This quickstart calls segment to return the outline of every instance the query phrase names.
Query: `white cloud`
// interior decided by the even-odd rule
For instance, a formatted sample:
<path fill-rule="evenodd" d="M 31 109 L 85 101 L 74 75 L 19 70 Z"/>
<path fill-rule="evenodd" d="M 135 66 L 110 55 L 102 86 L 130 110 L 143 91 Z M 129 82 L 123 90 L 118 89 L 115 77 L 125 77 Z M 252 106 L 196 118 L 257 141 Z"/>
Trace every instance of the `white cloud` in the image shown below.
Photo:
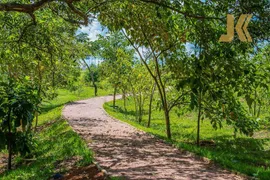
<path fill-rule="evenodd" d="M 88 39 L 89 37 L 90 41 L 94 41 L 98 39 L 98 35 L 100 34 L 102 35 L 106 34 L 107 30 L 106 28 L 104 29 L 102 29 L 102 27 L 100 23 L 99 24 L 98 20 L 94 20 L 89 26 L 82 26 L 78 31 L 78 33 L 82 32 L 83 33 L 87 33 L 88 35 Z"/>
<path fill-rule="evenodd" d="M 194 44 L 187 42 L 185 45 L 186 49 L 186 53 L 187 52 L 191 54 L 194 54 L 195 47 Z"/>

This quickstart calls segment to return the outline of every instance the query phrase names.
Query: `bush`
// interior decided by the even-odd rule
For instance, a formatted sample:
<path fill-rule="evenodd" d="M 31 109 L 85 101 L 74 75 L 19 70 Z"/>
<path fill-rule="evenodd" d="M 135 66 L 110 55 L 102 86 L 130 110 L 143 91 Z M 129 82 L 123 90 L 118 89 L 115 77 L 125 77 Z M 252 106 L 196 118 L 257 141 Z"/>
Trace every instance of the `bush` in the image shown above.
<path fill-rule="evenodd" d="M 29 154 L 33 144 L 32 139 L 32 128 L 31 128 L 35 113 L 38 112 L 38 105 L 40 102 L 37 91 L 29 80 L 29 78 L 25 78 L 24 82 L 16 82 L 12 79 L 2 80 L 0 83 L 0 146 L 0 150 L 7 149 L 9 154 L 8 169 L 11 170 L 11 160 L 12 154 L 17 154 L 19 153 L 23 156 Z"/>

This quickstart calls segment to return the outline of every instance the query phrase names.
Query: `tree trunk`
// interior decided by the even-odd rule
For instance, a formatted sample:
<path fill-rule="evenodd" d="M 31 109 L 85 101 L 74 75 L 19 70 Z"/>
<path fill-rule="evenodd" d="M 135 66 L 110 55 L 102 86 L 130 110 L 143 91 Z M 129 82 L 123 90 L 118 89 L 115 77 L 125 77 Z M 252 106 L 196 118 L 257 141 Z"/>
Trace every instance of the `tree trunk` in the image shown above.
<path fill-rule="evenodd" d="M 97 86 L 94 79 L 94 72 L 90 70 L 90 69 L 89 67 L 89 71 L 91 74 L 92 83 L 94 88 L 94 93 L 96 97 L 97 95 L 97 90 L 98 92 L 97 87 Z"/>
<path fill-rule="evenodd" d="M 139 108 L 139 120 L 138 118 L 139 124 L 141 124 L 142 120 L 142 109 L 140 105 Z"/>
<path fill-rule="evenodd" d="M 130 85 L 132 92 L 132 96 L 134 100 L 135 112 L 136 110 L 135 114 L 136 112 L 135 117 L 136 115 L 136 122 L 138 119 L 138 108 L 137 97 L 137 93 L 136 95 L 135 90 L 133 84 L 131 82 L 133 81 L 129 80 Z"/>
<path fill-rule="evenodd" d="M 255 88 L 254 101 L 254 110 L 253 114 L 255 118 L 257 113 L 256 110 L 257 112 L 257 101 L 256 103 L 257 97 L 257 92 Z"/>
<path fill-rule="evenodd" d="M 134 95 L 133 96 L 134 100 L 134 104 L 136 113 L 136 122 L 139 118 L 139 113 L 138 106 L 138 102 L 136 94 Z"/>
<path fill-rule="evenodd" d="M 165 117 L 166 127 L 167 138 L 170 139 L 171 139 L 170 121 L 169 110 L 167 102 L 167 98 L 165 88 L 163 85 L 161 89 L 160 84 L 159 86 L 157 81 L 156 80 L 157 84 L 157 85 L 161 99 L 164 113 Z"/>
<path fill-rule="evenodd" d="M 40 61 L 38 63 L 38 68 L 39 80 L 38 95 L 39 99 L 41 96 L 42 82 L 42 76 L 41 72 Z M 38 121 L 38 117 L 39 115 L 37 111 L 35 115 L 36 115 L 35 131 L 36 132 L 37 131 Z"/>
<path fill-rule="evenodd" d="M 113 108 L 117 107 L 116 106 L 116 96 L 117 86 L 115 85 L 114 89 L 113 102 Z"/>
<path fill-rule="evenodd" d="M 10 123 L 11 117 L 11 108 L 9 108 L 8 117 L 7 116 L 8 124 L 8 168 L 6 169 L 11 170 L 12 152 L 12 141 L 11 143 L 12 138 L 11 127 L 11 121 Z"/>
<path fill-rule="evenodd" d="M 11 134 L 7 135 L 9 136 L 8 145 L 8 170 L 11 170 L 12 164 L 11 165 L 12 157 L 12 152 L 11 141 L 10 137 L 11 139 Z"/>
<path fill-rule="evenodd" d="M 97 96 L 97 93 L 98 89 L 96 83 L 94 79 L 94 72 L 92 71 L 91 70 L 90 66 L 88 65 L 84 59 L 83 60 L 83 61 L 87 68 L 91 76 L 91 80 L 94 88 L 94 95 Z"/>
<path fill-rule="evenodd" d="M 124 101 L 124 108 L 125 112 L 127 112 L 126 103 L 126 95 L 125 90 L 122 90 L 123 94 L 122 96 Z"/>
<path fill-rule="evenodd" d="M 93 84 L 95 92 L 94 91 L 96 97 L 97 95 L 98 89 L 96 84 L 93 82 Z"/>
<path fill-rule="evenodd" d="M 152 108 L 152 103 L 155 90 L 156 84 L 155 82 L 152 88 L 152 91 L 150 96 L 149 109 L 148 122 L 147 126 L 149 129 L 151 122 Z"/>
<path fill-rule="evenodd" d="M 139 123 L 143 122 L 142 121 L 142 107 L 143 109 L 142 105 L 143 107 L 142 102 L 142 95 L 140 92 L 139 97 Z"/>
<path fill-rule="evenodd" d="M 122 31 L 125 36 L 127 39 L 137 52 L 140 57 L 141 60 L 154 80 L 157 86 L 160 96 L 162 103 L 165 116 L 167 133 L 167 136 L 170 140 L 171 138 L 170 123 L 169 110 L 166 97 L 166 93 L 165 89 L 164 84 L 162 81 L 161 74 L 159 67 L 160 65 L 160 61 L 158 60 L 158 56 L 156 56 L 155 49 L 153 48 L 151 43 L 149 43 L 151 52 L 152 52 L 155 64 L 156 74 L 154 74 L 146 60 L 142 55 L 139 49 L 139 48 L 136 47 L 132 41 L 126 34 L 124 31 Z M 143 33 L 144 37 L 148 40 L 145 33 Z"/>
<path fill-rule="evenodd" d="M 200 146 L 200 127 L 201 113 L 201 91 L 198 97 L 198 112 L 197 127 L 197 146 Z"/>
<path fill-rule="evenodd" d="M 38 116 L 39 118 L 38 112 L 35 112 L 36 119 L 35 126 L 35 132 L 37 132 L 38 120 Z"/>
<path fill-rule="evenodd" d="M 164 107 L 165 118 L 166 124 L 167 138 L 170 139 L 171 139 L 171 133 L 170 124 L 170 120 L 169 111 L 167 107 L 165 109 Z"/>
<path fill-rule="evenodd" d="M 167 103 L 167 98 L 165 86 L 163 85 L 160 74 L 159 77 L 159 78 L 162 89 L 161 96 L 163 95 L 163 99 L 162 97 L 163 101 L 163 106 L 165 117 L 166 124 L 167 134 L 168 139 L 171 139 L 171 135 L 170 120 L 170 114 L 169 116 L 170 111 Z"/>

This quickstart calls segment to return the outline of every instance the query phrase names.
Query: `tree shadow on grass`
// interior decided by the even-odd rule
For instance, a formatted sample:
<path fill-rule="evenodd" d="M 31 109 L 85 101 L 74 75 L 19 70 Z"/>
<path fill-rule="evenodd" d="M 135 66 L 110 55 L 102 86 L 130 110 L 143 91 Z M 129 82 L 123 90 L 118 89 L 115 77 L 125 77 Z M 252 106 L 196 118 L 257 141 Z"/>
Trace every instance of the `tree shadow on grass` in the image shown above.
<path fill-rule="evenodd" d="M 192 151 L 201 156 L 206 156 L 224 166 L 228 168 L 236 170 L 251 176 L 255 176 L 261 179 L 270 179 L 270 161 L 269 163 L 270 155 L 270 149 L 269 151 L 270 139 L 257 139 L 246 137 L 242 137 L 234 139 L 232 137 L 224 136 L 220 136 L 213 139 L 215 143 L 215 146 L 210 146 L 198 147 L 193 144 L 181 144 L 180 147 L 183 147 L 188 150 Z"/>
<path fill-rule="evenodd" d="M 46 113 L 54 109 L 62 106 L 66 104 L 64 103 L 60 103 L 62 104 L 52 104 L 40 106 L 42 107 L 40 108 L 42 113 Z"/>
<path fill-rule="evenodd" d="M 113 105 L 109 105 L 110 108 L 116 112 L 118 112 L 127 116 L 134 116 L 135 119 L 136 117 L 136 111 L 132 110 L 125 110 L 123 107 L 119 106 L 115 106 L 115 107 L 114 109 Z"/>
<path fill-rule="evenodd" d="M 219 137 L 215 139 L 217 140 L 216 146 L 214 151 L 225 152 L 231 157 L 232 161 L 238 162 L 236 161 L 238 161 L 256 166 L 262 166 L 266 168 L 270 168 L 270 162 L 268 161 L 270 158 L 270 150 L 265 148 L 269 145 L 270 141 L 269 139 L 256 139 L 247 137 L 243 137 L 234 139 L 230 139 Z"/>

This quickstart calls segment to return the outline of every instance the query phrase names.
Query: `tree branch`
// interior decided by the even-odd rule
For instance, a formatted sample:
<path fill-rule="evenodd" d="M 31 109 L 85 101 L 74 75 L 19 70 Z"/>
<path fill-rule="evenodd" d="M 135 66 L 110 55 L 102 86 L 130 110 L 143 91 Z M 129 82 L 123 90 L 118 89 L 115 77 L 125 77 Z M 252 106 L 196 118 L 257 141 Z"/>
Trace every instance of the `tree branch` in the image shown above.
<path fill-rule="evenodd" d="M 187 103 L 188 102 L 179 102 L 184 96 L 188 95 L 189 92 L 187 92 L 182 94 L 172 102 L 173 103 L 169 105 L 169 111 L 171 111 L 174 106 L 175 108 L 175 106 Z"/>
<path fill-rule="evenodd" d="M 42 0 L 41 0 L 31 4 L 21 4 L 13 2 L 14 3 L 0 3 L 0 11 L 14 12 L 18 12 L 25 13 L 29 14 L 33 20 L 34 24 L 35 23 L 35 19 L 34 12 L 40 9 L 46 5 L 47 4 L 54 2 L 59 2 L 59 0 Z M 87 25 L 89 21 L 88 20 L 88 15 L 85 13 L 76 8 L 73 4 L 73 2 L 78 2 L 82 0 L 60 0 L 62 2 L 66 3 L 70 9 L 70 10 L 76 14 L 84 20 L 83 22 L 75 22 L 83 25 Z M 70 20 L 68 20 L 71 22 L 74 22 Z"/>
<path fill-rule="evenodd" d="M 19 4 L 14 2 L 12 3 L 0 3 L 0 11 L 13 11 L 20 12 L 29 13 L 33 12 L 32 13 L 37 10 L 41 8 L 46 4 L 57 0 L 40 0 L 40 1 L 30 4 Z"/>
<path fill-rule="evenodd" d="M 74 1 L 70 0 L 66 2 L 68 3 L 67 4 L 72 11 L 79 16 L 84 19 L 83 25 L 87 26 L 88 24 L 88 16 L 86 14 L 79 10 L 72 4 L 73 2 Z"/>
<path fill-rule="evenodd" d="M 87 25 L 88 23 L 88 15 L 87 15 L 89 11 L 85 13 L 76 8 L 73 4 L 73 2 L 79 2 L 82 0 L 39 0 L 39 1 L 29 4 L 22 4 L 14 2 L 8 3 L 0 3 L 0 11 L 9 11 L 26 13 L 30 15 L 33 19 L 34 22 L 36 20 L 35 19 L 33 15 L 35 11 L 39 10 L 47 4 L 54 2 L 62 2 L 66 3 L 71 10 L 72 11 L 79 16 L 85 20 L 79 24 Z M 147 3 L 157 5 L 171 10 L 181 14 L 187 17 L 198 19 L 210 19 L 223 20 L 223 18 L 213 17 L 198 15 L 183 11 L 169 4 L 164 3 L 163 1 L 153 0 L 138 0 L 145 3 Z M 103 2 L 99 3 L 95 1 L 93 1 L 97 4 L 96 8 L 97 7 L 101 6 L 109 2 L 113 2 L 114 1 L 104 0 Z"/>
<path fill-rule="evenodd" d="M 154 4 L 165 8 L 166 8 L 181 14 L 187 17 L 193 18 L 196 19 L 210 19 L 223 20 L 224 18 L 213 17 L 198 15 L 189 13 L 189 12 L 182 11 L 178 9 L 175 7 L 165 4 L 164 1 L 160 0 L 162 1 L 154 0 L 139 0 L 146 3 Z"/>

